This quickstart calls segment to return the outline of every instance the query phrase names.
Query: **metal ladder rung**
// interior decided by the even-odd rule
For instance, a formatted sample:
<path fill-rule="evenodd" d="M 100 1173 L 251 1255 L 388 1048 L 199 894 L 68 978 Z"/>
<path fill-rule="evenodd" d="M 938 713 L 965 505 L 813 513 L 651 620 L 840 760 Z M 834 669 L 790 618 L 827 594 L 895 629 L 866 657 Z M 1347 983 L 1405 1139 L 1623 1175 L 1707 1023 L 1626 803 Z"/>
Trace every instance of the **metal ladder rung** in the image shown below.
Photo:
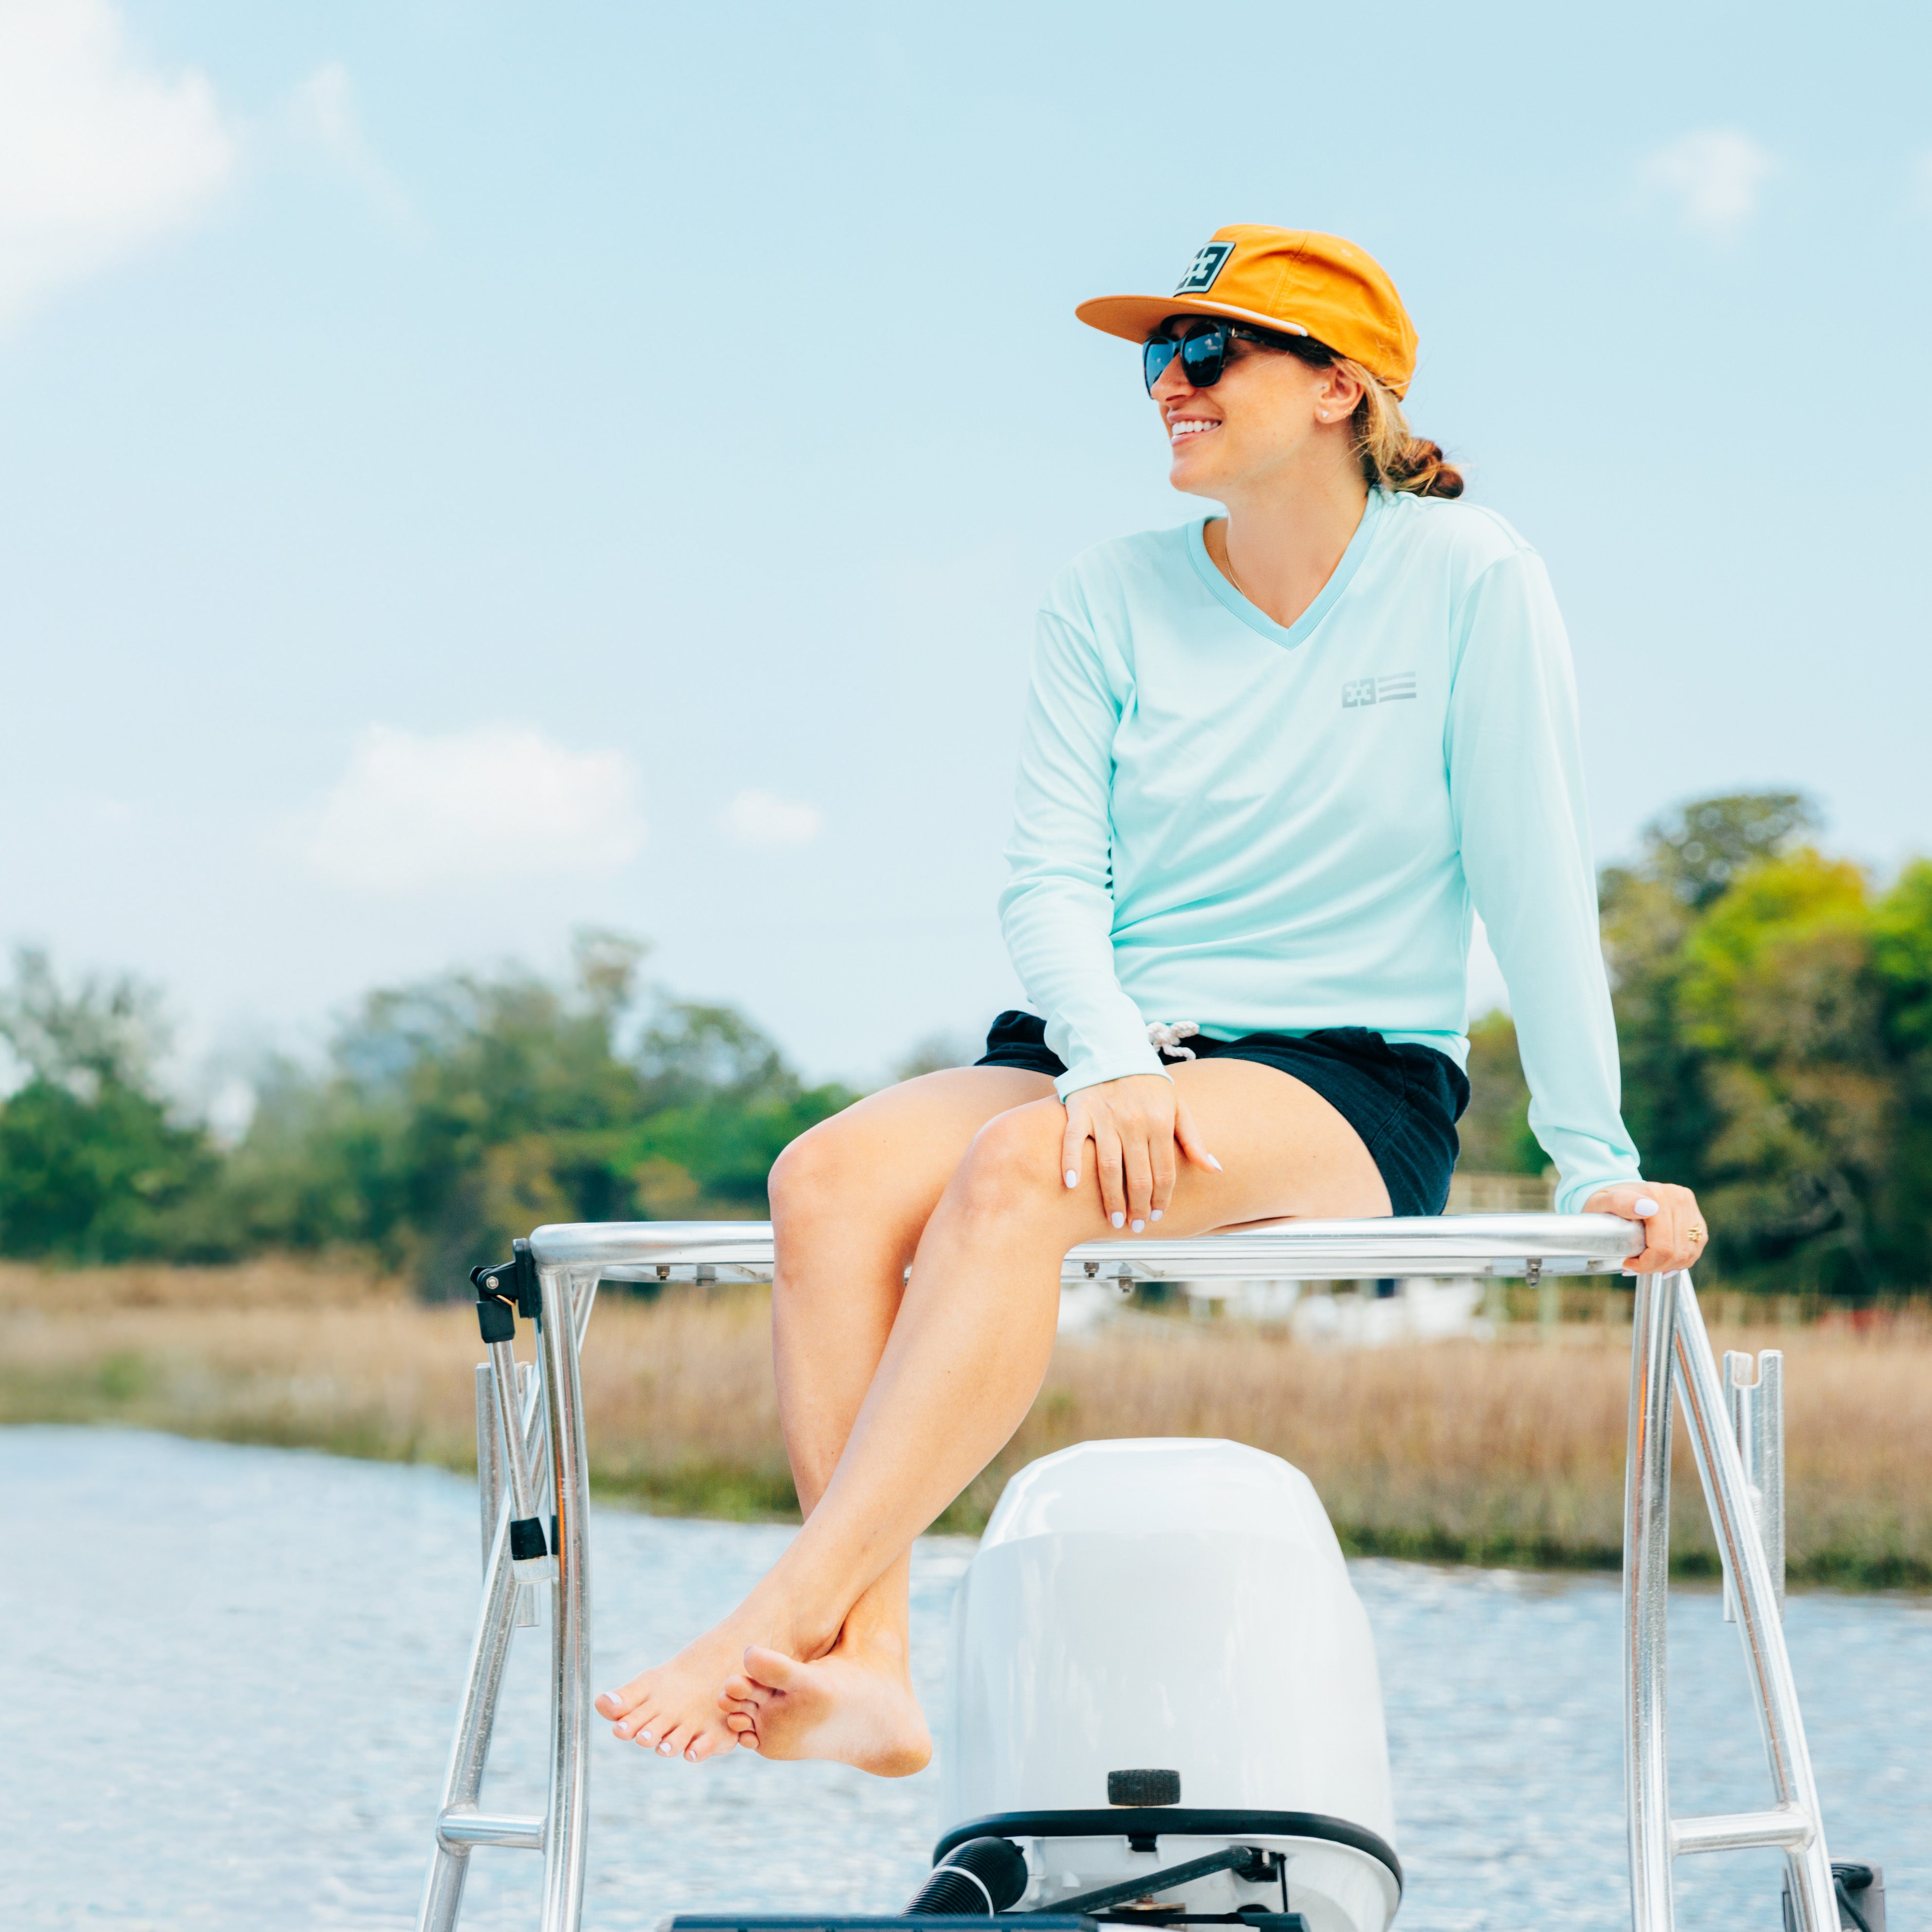
<path fill-rule="evenodd" d="M 458 1807 L 446 1810 L 439 1817 L 436 1834 L 446 1844 L 500 1846 L 542 1850 L 545 1822 L 544 1818 L 484 1814 L 470 1808 Z"/>
<path fill-rule="evenodd" d="M 1808 1846 L 1816 1833 L 1815 1823 L 1810 1814 L 1798 1807 L 1786 1806 L 1759 1811 L 1672 1820 L 1671 1828 L 1671 1848 L 1673 1856 L 1764 1847 L 1801 1850 Z"/>

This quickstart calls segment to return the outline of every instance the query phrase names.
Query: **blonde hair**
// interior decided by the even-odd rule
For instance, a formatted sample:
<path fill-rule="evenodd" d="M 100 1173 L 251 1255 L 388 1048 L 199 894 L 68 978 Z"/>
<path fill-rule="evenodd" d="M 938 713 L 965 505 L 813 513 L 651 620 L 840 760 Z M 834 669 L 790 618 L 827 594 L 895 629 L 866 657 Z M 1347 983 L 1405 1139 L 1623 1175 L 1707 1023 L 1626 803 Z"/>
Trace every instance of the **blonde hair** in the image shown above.
<path fill-rule="evenodd" d="M 1453 499 L 1462 494 L 1465 482 L 1460 470 L 1448 462 L 1438 443 L 1412 433 L 1396 395 L 1370 372 L 1351 359 L 1336 357 L 1334 365 L 1359 380 L 1364 392 L 1353 415 L 1356 450 L 1366 480 L 1388 490 Z"/>
<path fill-rule="evenodd" d="M 1372 486 L 1426 496 L 1454 498 L 1461 495 L 1466 485 L 1460 470 L 1447 460 L 1439 444 L 1412 433 L 1396 394 L 1363 365 L 1310 338 L 1278 338 L 1278 345 L 1311 366 L 1335 368 L 1354 378 L 1363 392 L 1352 416 L 1356 453 L 1365 479 Z"/>

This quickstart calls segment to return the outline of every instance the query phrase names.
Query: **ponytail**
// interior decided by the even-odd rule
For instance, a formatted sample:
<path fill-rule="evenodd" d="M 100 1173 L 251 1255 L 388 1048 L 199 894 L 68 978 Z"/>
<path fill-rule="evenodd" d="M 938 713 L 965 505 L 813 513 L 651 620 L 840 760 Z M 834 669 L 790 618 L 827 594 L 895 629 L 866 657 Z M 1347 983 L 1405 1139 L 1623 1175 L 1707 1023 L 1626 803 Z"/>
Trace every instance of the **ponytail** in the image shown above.
<path fill-rule="evenodd" d="M 1357 377 L 1364 391 L 1353 416 L 1356 451 L 1366 481 L 1388 490 L 1451 499 L 1460 496 L 1466 486 L 1460 471 L 1447 460 L 1439 444 L 1412 433 L 1396 396 L 1368 370 L 1350 360 L 1337 357 L 1334 365 Z"/>

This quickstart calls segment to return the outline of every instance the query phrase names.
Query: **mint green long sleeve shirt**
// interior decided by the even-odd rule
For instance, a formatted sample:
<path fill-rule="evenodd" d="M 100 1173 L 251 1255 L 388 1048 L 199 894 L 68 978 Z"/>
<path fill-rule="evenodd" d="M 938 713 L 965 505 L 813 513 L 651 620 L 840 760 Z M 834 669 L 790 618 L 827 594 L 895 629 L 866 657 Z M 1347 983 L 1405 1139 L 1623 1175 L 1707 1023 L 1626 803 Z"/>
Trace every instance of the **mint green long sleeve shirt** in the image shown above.
<path fill-rule="evenodd" d="M 1602 957 L 1569 646 L 1541 560 L 1503 520 L 1481 508 L 1376 490 L 1341 562 L 1307 612 L 1285 629 L 1233 589 L 1205 552 L 1202 522 L 1103 544 L 1078 557 L 1056 580 L 1040 614 L 1000 915 L 1012 960 L 1066 1070 L 1060 1096 L 1112 1078 L 1163 1071 L 1148 1024 L 1191 1021 L 1211 1038 L 1360 1026 L 1467 1061 L 1466 970 L 1474 914 L 1480 914 L 1508 986 L 1537 1137 L 1558 1169 L 1558 1210 L 1574 1212 L 1597 1187 L 1640 1178 L 1637 1154 L 1622 1122 L 1616 1042 Z"/>

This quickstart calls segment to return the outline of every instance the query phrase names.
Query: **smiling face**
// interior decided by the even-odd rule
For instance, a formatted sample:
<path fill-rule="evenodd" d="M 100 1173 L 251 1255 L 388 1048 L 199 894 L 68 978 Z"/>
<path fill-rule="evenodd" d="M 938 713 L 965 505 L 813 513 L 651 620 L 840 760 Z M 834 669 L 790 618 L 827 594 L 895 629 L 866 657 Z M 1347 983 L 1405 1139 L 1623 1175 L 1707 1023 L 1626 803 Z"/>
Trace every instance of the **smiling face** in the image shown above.
<path fill-rule="evenodd" d="M 1178 490 L 1220 500 L 1328 472 L 1337 461 L 1352 464 L 1350 417 L 1361 393 L 1360 383 L 1340 368 L 1314 367 L 1292 353 L 1234 338 L 1219 382 L 1204 388 L 1189 382 L 1178 355 L 1172 360 L 1150 391 L 1168 434 L 1172 455 L 1170 482 Z M 1166 332 L 1178 334 L 1188 328 L 1191 318 L 1176 316 Z"/>

